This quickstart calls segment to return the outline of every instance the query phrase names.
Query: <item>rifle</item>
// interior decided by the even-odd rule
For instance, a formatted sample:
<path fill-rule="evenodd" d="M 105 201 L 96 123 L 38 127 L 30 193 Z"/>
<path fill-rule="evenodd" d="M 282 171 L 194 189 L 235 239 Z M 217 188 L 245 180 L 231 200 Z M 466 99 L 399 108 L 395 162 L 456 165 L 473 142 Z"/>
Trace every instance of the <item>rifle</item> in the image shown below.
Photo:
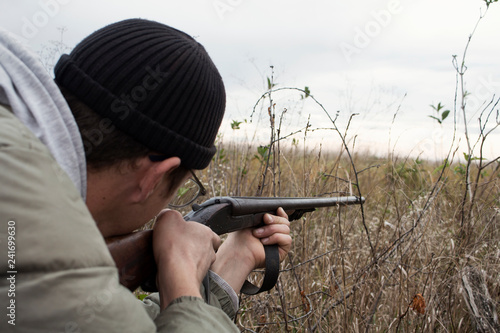
<path fill-rule="evenodd" d="M 288 215 L 290 221 L 299 219 L 306 213 L 321 207 L 342 206 L 356 204 L 361 204 L 366 200 L 362 197 L 348 196 L 344 197 L 316 198 L 251 197 L 214 197 L 201 204 L 193 204 L 192 210 L 183 218 L 187 221 L 193 221 L 201 223 L 209 227 L 219 235 L 247 228 L 253 228 L 263 225 L 262 219 L 265 213 L 275 214 L 278 208 L 282 207 Z M 156 265 L 154 259 L 152 247 L 152 230 L 142 230 L 128 235 L 108 238 L 106 240 L 110 252 L 118 268 L 120 277 L 120 283 L 132 291 L 141 285 L 144 291 L 156 291 Z M 279 255 L 277 245 L 264 246 L 266 257 L 265 272 L 264 279 L 260 288 L 246 281 L 241 291 L 248 294 L 254 294 L 271 289 L 276 283 L 279 273 Z"/>

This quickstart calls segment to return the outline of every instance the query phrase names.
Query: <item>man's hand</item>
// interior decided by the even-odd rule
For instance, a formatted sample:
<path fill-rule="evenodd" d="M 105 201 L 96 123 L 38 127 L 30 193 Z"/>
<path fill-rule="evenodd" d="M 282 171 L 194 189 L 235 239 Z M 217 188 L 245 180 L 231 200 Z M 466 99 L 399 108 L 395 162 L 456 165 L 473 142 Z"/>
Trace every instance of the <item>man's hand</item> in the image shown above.
<path fill-rule="evenodd" d="M 217 258 L 211 268 L 216 273 L 221 276 L 238 294 L 249 273 L 256 268 L 264 267 L 265 261 L 264 245 L 278 244 L 280 257 L 281 262 L 290 250 L 292 241 L 290 234 L 290 223 L 287 215 L 283 209 L 279 208 L 276 215 L 265 214 L 263 219 L 265 226 L 254 229 L 245 229 L 231 233 L 221 246 L 217 253 Z"/>
<path fill-rule="evenodd" d="M 290 234 L 290 223 L 288 220 L 288 216 L 282 208 L 279 208 L 277 212 L 278 216 L 267 214 L 264 217 L 264 222 L 266 226 L 255 229 L 252 232 L 253 236 L 259 239 L 263 245 L 279 244 L 279 248 L 280 262 L 284 260 L 285 257 L 290 250 L 292 241 Z M 265 257 L 259 246 L 259 248 L 251 252 L 254 254 L 255 264 L 254 269 L 264 267 L 265 263 Z"/>
<path fill-rule="evenodd" d="M 220 238 L 206 226 L 195 222 L 186 222 L 180 213 L 170 210 L 164 210 L 158 216 L 153 230 L 153 249 L 156 263 L 158 268 L 157 283 L 160 295 L 162 309 L 169 305 L 171 301 L 181 296 L 192 296 L 201 297 L 200 290 L 201 283 L 209 268 L 216 258 L 216 251 L 220 245 Z"/>

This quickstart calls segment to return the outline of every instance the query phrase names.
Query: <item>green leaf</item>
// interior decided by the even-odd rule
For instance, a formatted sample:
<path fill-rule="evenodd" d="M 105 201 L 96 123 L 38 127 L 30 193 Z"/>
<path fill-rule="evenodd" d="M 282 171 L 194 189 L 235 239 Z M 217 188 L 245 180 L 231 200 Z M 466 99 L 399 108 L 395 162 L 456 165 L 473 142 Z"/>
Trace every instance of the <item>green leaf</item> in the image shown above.
<path fill-rule="evenodd" d="M 304 90 L 305 94 L 306 95 L 302 96 L 302 99 L 304 99 L 310 96 L 310 90 L 308 86 L 305 86 Z"/>
<path fill-rule="evenodd" d="M 434 119 L 439 122 L 440 125 L 442 123 L 441 119 L 438 118 L 434 116 L 429 115 L 428 117 L 432 118 L 433 119 Z"/>
<path fill-rule="evenodd" d="M 241 122 L 234 120 L 233 120 L 231 124 L 231 128 L 234 130 L 240 129 L 239 125 L 242 123 L 243 122 Z"/>
<path fill-rule="evenodd" d="M 444 106 L 445 105 L 441 105 L 440 101 L 437 106 L 431 105 L 430 105 L 435 111 L 439 113 L 439 112 Z"/>
<path fill-rule="evenodd" d="M 447 118 L 450 112 L 450 110 L 445 110 L 447 111 L 443 111 L 443 113 L 441 115 L 441 119 L 443 120 Z"/>
<path fill-rule="evenodd" d="M 271 90 L 275 85 L 276 87 L 276 84 L 271 82 L 271 80 L 268 76 L 267 78 L 268 90 Z"/>
<path fill-rule="evenodd" d="M 475 157 L 467 154 L 464 152 L 463 154 L 466 161 L 471 161 L 482 160 L 486 160 L 486 158 Z"/>
<path fill-rule="evenodd" d="M 267 153 L 269 149 L 269 147 L 265 146 L 259 146 L 257 149 L 258 153 L 261 157 L 265 158 L 267 157 Z"/>
<path fill-rule="evenodd" d="M 184 187 L 180 187 L 177 191 L 177 196 L 180 197 L 181 197 L 189 191 L 189 188 Z"/>
<path fill-rule="evenodd" d="M 461 164 L 460 164 L 454 168 L 454 174 L 456 174 L 465 175 L 466 171 L 465 165 Z"/>
<path fill-rule="evenodd" d="M 438 167 L 434 170 L 434 173 L 442 171 L 443 169 L 450 166 L 450 165 L 447 159 L 446 158 L 443 162 L 443 164 Z"/>
<path fill-rule="evenodd" d="M 443 110 L 445 106 L 440 102 L 435 106 L 431 104 L 430 107 L 433 109 L 438 113 L 438 116 L 428 116 L 431 117 L 433 119 L 435 119 L 440 124 L 449 116 L 450 110 L 446 110 L 442 111 Z"/>

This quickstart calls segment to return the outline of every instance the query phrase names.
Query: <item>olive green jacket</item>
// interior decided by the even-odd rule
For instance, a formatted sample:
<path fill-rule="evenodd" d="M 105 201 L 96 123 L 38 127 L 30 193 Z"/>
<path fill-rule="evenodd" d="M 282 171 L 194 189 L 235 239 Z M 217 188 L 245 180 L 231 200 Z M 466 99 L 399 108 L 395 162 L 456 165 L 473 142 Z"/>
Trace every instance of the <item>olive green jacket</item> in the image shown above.
<path fill-rule="evenodd" d="M 230 317 L 235 315 L 234 305 L 226 292 L 215 283 L 211 283 L 211 305 L 196 297 L 180 297 L 160 313 L 157 295 L 153 295 L 142 302 L 136 299 L 133 294 L 119 284 L 117 270 L 103 239 L 79 193 L 66 174 L 52 157 L 45 146 L 7 109 L 0 106 L 0 323 L 0 332 L 239 332 Z"/>

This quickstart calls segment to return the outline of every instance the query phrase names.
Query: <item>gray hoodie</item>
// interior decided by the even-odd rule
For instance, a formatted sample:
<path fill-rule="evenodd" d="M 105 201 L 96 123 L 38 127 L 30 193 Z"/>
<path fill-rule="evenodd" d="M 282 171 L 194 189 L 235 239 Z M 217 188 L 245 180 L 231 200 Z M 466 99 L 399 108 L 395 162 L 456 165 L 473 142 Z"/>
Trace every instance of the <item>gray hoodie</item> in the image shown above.
<path fill-rule="evenodd" d="M 85 201 L 86 193 L 86 167 L 84 149 L 77 125 L 68 106 L 55 83 L 36 56 L 15 39 L 5 30 L 0 27 L 0 104 L 8 105 L 16 116 L 26 126 L 45 144 L 58 163 L 71 179 Z"/>

